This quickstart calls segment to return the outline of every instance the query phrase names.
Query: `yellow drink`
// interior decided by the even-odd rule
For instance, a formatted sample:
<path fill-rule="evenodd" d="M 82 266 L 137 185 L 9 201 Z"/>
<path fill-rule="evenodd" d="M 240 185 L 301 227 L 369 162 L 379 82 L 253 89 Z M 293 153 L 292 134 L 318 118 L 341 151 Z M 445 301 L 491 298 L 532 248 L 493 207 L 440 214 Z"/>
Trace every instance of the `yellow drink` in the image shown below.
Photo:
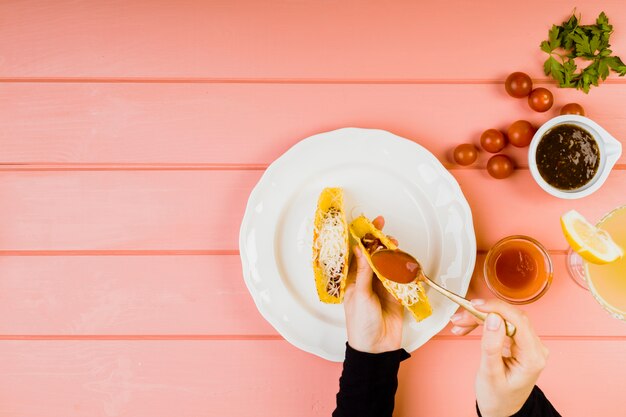
<path fill-rule="evenodd" d="M 585 273 L 587 282 L 590 290 L 599 303 L 614 316 L 625 321 L 626 311 L 626 255 L 616 261 L 602 266 L 585 262 Z M 626 206 L 622 206 L 614 210 L 605 216 L 597 225 L 608 232 L 617 245 L 626 250 Z"/>

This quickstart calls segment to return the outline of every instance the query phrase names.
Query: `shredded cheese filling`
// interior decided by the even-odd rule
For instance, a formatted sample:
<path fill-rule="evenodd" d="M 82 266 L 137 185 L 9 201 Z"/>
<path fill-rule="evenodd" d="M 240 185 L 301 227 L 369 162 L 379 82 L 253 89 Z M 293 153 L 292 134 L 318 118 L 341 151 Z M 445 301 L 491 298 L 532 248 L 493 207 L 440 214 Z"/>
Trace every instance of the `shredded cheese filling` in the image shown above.
<path fill-rule="evenodd" d="M 348 249 L 346 243 L 344 225 L 341 214 L 336 208 L 331 208 L 329 211 L 325 212 L 318 233 L 318 238 L 316 241 L 316 248 L 318 251 L 318 263 L 321 267 L 324 275 L 326 292 L 330 295 L 336 297 L 340 297 L 340 285 L 344 270 L 346 256 Z"/>
<path fill-rule="evenodd" d="M 384 286 L 389 288 L 393 293 L 405 306 L 409 307 L 419 302 L 420 300 L 419 298 L 420 288 L 416 282 L 412 282 L 408 284 L 402 284 L 394 282 L 389 280 L 385 280 Z"/>

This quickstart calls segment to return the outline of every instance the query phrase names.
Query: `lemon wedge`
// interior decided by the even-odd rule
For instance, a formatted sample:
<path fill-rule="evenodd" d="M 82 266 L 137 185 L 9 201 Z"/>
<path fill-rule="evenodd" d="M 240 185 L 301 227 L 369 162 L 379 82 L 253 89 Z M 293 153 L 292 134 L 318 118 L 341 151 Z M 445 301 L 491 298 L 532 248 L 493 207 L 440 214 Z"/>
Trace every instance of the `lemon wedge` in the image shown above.
<path fill-rule="evenodd" d="M 586 261 L 597 264 L 604 264 L 612 262 L 623 256 L 623 250 L 612 239 L 608 232 L 596 227 L 575 210 L 570 210 L 561 216 L 561 224 L 565 237 L 573 250 L 583 257 Z"/>

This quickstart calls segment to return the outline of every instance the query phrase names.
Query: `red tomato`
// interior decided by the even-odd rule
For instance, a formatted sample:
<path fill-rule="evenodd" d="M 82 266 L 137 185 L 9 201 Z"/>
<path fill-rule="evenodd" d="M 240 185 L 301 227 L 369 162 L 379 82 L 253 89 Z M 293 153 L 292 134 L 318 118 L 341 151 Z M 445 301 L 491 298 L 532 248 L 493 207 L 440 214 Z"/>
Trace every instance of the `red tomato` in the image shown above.
<path fill-rule="evenodd" d="M 501 151 L 505 147 L 507 142 L 505 137 L 499 130 L 493 129 L 488 129 L 481 135 L 480 142 L 482 147 L 488 152 L 493 153 L 497 153 Z"/>
<path fill-rule="evenodd" d="M 518 120 L 512 124 L 508 129 L 508 136 L 509 142 L 513 145 L 517 147 L 524 147 L 529 145 L 536 131 L 536 130 L 531 123 L 525 120 Z"/>
<path fill-rule="evenodd" d="M 561 115 L 571 114 L 585 116 L 585 112 L 583 107 L 580 104 L 576 103 L 570 103 L 563 106 L 560 112 Z"/>
<path fill-rule="evenodd" d="M 532 87 L 532 81 L 530 77 L 526 74 L 522 72 L 514 72 L 508 76 L 505 82 L 505 88 L 508 94 L 513 97 L 518 98 L 522 98 L 527 96 L 531 93 Z"/>
<path fill-rule="evenodd" d="M 471 164 L 477 160 L 478 154 L 478 149 L 474 145 L 470 144 L 462 144 L 457 146 L 454 150 L 454 159 L 457 164 L 465 166 Z"/>
<path fill-rule="evenodd" d="M 553 103 L 553 97 L 552 93 L 548 90 L 540 87 L 533 90 L 528 97 L 528 102 L 530 107 L 534 110 L 538 112 L 544 112 L 548 110 L 552 107 Z"/>
<path fill-rule="evenodd" d="M 497 179 L 501 179 L 505 178 L 509 176 L 513 173 L 514 167 L 513 163 L 511 159 L 505 155 L 500 154 L 494 156 L 490 158 L 487 164 L 487 171 L 492 177 Z"/>

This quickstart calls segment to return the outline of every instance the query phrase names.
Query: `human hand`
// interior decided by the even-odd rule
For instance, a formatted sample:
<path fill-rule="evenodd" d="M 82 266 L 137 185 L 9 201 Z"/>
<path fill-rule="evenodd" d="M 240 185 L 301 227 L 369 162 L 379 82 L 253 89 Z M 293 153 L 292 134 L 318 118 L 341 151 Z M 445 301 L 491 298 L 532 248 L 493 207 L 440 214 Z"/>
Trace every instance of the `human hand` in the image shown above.
<path fill-rule="evenodd" d="M 472 300 L 472 304 L 479 310 L 489 313 L 484 325 L 481 348 L 481 360 L 475 383 L 477 403 L 483 417 L 498 417 L 511 416 L 521 409 L 528 398 L 548 358 L 548 351 L 535 333 L 528 318 L 524 312 L 506 303 L 495 300 Z M 452 332 L 458 335 L 468 334 L 480 324 L 467 310 L 453 316 L 451 320 L 454 325 Z M 518 330 L 512 338 L 506 336 L 503 318 L 514 324 Z"/>
<path fill-rule="evenodd" d="M 378 279 L 373 279 L 373 272 L 359 246 L 355 245 L 352 250 L 357 261 L 351 263 L 350 269 L 347 280 L 344 298 L 344 305 L 349 345 L 354 349 L 362 352 L 379 353 L 400 349 L 402 340 L 403 307 L 384 287 Z M 374 226 L 381 230 L 384 225 L 384 218 L 380 216 L 373 220 Z"/>

